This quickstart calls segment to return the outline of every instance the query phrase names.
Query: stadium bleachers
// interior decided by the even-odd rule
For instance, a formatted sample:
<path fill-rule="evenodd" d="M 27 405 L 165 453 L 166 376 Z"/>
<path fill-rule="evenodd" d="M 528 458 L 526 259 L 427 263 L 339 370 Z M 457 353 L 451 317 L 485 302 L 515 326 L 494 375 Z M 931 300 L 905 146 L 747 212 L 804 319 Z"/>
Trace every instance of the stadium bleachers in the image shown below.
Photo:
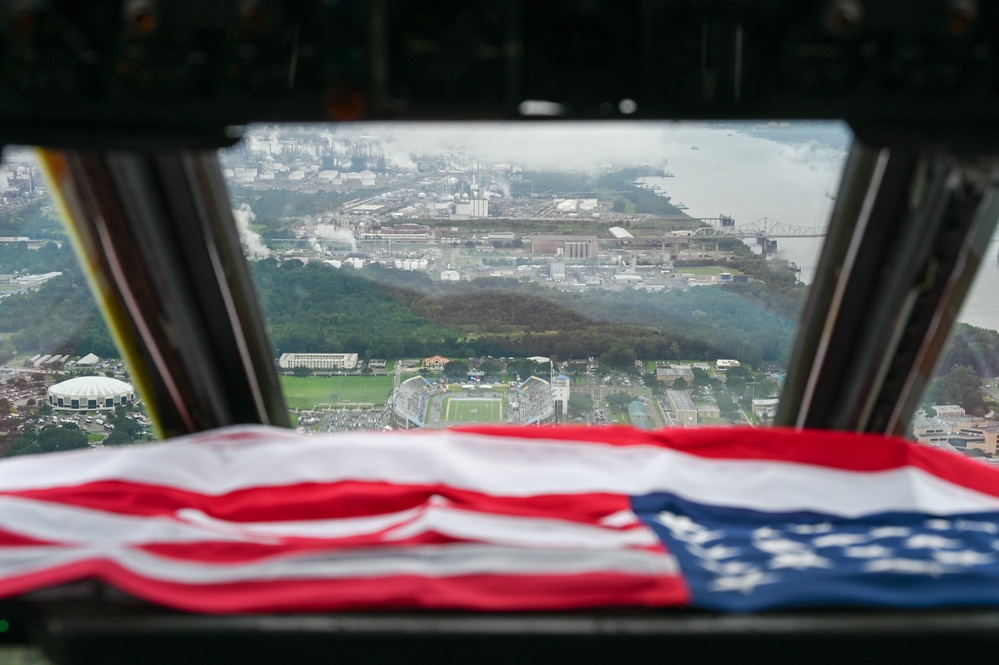
<path fill-rule="evenodd" d="M 409 379 L 401 383 L 396 392 L 393 410 L 400 426 L 413 426 L 421 428 L 425 426 L 425 421 L 431 398 L 435 389 L 433 385 L 421 376 Z"/>
<path fill-rule="evenodd" d="M 553 419 L 555 412 L 555 404 L 551 386 L 548 381 L 532 376 L 520 384 L 516 389 L 519 405 L 520 422 L 524 424 L 531 424 L 548 422 Z"/>

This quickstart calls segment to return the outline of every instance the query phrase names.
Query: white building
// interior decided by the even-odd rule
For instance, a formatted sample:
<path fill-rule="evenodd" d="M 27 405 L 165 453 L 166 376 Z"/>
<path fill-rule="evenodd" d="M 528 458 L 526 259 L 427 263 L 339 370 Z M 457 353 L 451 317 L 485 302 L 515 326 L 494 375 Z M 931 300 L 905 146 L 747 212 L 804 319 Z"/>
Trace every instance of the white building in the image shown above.
<path fill-rule="evenodd" d="M 689 394 L 686 390 L 666 390 L 667 399 L 676 416 L 677 424 L 681 426 L 695 426 L 697 423 L 698 411 Z"/>
<path fill-rule="evenodd" d="M 555 410 L 557 421 L 565 421 L 568 416 L 568 403 L 570 396 L 571 378 L 561 374 L 554 377 L 552 387 L 552 391 L 555 404 Z"/>
<path fill-rule="evenodd" d="M 958 405 L 932 405 L 932 408 L 936 411 L 937 417 L 944 418 L 949 418 L 964 417 L 966 414 L 966 410 Z"/>
<path fill-rule="evenodd" d="M 752 410 L 756 416 L 763 420 L 772 419 L 775 415 L 779 402 L 779 398 L 766 398 L 762 399 L 752 399 Z"/>
<path fill-rule="evenodd" d="M 279 359 L 279 366 L 283 369 L 291 369 L 299 367 L 315 370 L 328 370 L 341 369 L 352 370 L 356 368 L 358 363 L 358 353 L 283 353 Z"/>
<path fill-rule="evenodd" d="M 99 376 L 76 377 L 52 386 L 48 389 L 48 402 L 55 409 L 83 411 L 94 410 L 110 410 L 118 406 L 123 406 L 135 400 L 134 388 L 129 384 L 113 378 Z"/>
<path fill-rule="evenodd" d="M 99 362 L 100 358 L 93 353 L 89 353 L 75 363 L 79 366 L 91 366 Z"/>
<path fill-rule="evenodd" d="M 30 274 L 20 276 L 14 279 L 14 283 L 26 287 L 38 287 L 51 280 L 62 275 L 62 272 L 48 272 L 50 273 L 38 274 Z"/>
<path fill-rule="evenodd" d="M 470 218 L 483 218 L 488 217 L 488 199 L 470 199 L 455 204 L 455 216 L 464 216 Z"/>

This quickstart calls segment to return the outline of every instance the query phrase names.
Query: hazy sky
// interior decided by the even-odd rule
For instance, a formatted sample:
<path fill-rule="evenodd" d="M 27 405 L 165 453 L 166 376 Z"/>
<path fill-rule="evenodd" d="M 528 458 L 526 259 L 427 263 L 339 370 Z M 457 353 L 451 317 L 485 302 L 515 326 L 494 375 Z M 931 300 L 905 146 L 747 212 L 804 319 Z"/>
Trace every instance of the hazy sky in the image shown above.
<path fill-rule="evenodd" d="M 410 155 L 438 153 L 459 145 L 467 155 L 488 163 L 514 163 L 529 169 L 555 169 L 592 170 L 607 162 L 617 165 L 656 164 L 681 150 L 686 150 L 707 132 L 721 134 L 740 129 L 712 128 L 702 123 L 658 122 L 525 122 L 518 123 L 368 123 L 327 128 L 317 127 L 315 131 L 346 138 L 373 136 L 379 138 L 389 159 L 399 165 L 410 164 Z M 837 154 L 842 153 L 843 146 L 829 147 L 828 142 L 845 144 L 849 135 L 848 130 L 836 123 L 796 124 L 788 129 L 775 128 L 768 133 L 768 138 L 776 137 L 783 142 L 801 144 L 812 142 Z M 261 127 L 252 131 L 267 134 L 275 130 L 271 127 Z M 744 128 L 761 126 L 757 123 Z"/>

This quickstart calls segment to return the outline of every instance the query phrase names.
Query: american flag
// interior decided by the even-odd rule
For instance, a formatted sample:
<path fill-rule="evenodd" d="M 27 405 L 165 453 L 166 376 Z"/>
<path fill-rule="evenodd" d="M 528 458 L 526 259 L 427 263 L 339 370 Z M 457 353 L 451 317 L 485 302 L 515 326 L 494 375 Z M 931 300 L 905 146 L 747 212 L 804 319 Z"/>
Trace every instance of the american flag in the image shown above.
<path fill-rule="evenodd" d="M 851 434 L 740 428 L 644 431 L 627 428 L 494 428 L 308 436 L 266 427 L 238 427 L 142 446 L 9 459 L 0 463 L 0 596 L 11 596 L 73 580 L 95 578 L 151 602 L 198 612 L 302 611 L 377 608 L 451 608 L 485 610 L 551 610 L 608 606 L 692 606 L 735 611 L 822 605 L 926 606 L 999 604 L 999 472 L 977 462 L 895 439 Z"/>

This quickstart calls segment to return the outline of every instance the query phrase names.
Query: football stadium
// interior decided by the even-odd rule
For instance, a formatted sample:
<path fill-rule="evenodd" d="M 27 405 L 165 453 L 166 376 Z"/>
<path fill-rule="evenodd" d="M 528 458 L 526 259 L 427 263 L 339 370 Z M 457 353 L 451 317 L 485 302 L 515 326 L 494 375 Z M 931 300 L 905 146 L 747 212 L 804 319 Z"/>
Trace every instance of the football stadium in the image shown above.
<path fill-rule="evenodd" d="M 467 424 L 511 423 L 522 424 L 543 424 L 553 422 L 555 417 L 555 404 L 551 383 L 533 376 L 520 384 L 507 386 L 480 386 L 469 384 L 463 385 L 457 390 L 446 390 L 431 383 L 422 377 L 415 377 L 401 383 L 391 399 L 394 425 L 398 427 L 409 428 L 442 428 Z"/>

